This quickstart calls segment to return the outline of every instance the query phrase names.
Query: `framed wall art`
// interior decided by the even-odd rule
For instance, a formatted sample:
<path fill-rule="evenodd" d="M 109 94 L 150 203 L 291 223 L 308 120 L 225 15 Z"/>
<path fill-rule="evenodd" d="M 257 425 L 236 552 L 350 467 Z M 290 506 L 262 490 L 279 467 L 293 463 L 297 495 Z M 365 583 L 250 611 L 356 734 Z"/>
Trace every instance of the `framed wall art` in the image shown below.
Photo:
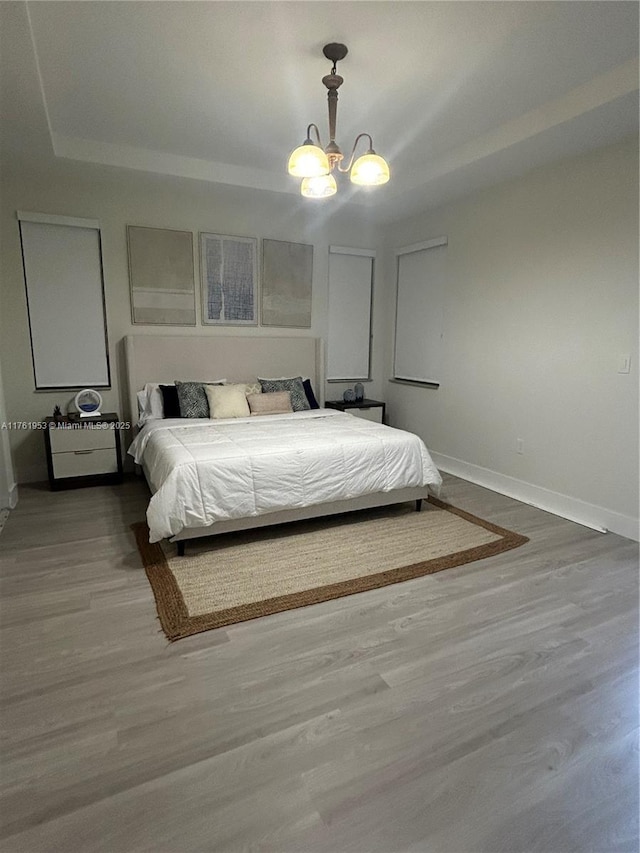
<path fill-rule="evenodd" d="M 202 306 L 202 324 L 231 325 L 257 325 L 258 282 L 257 269 L 257 239 L 204 233 L 200 233 L 200 259 Z"/>
<path fill-rule="evenodd" d="M 268 326 L 303 328 L 311 328 L 312 284 L 313 246 L 304 244 L 265 239 L 263 243 L 262 302 L 262 324 Z"/>
<path fill-rule="evenodd" d="M 132 318 L 133 324 L 170 325 L 196 325 L 194 264 L 193 257 L 193 232 L 137 226 L 127 226 L 127 232 Z"/>

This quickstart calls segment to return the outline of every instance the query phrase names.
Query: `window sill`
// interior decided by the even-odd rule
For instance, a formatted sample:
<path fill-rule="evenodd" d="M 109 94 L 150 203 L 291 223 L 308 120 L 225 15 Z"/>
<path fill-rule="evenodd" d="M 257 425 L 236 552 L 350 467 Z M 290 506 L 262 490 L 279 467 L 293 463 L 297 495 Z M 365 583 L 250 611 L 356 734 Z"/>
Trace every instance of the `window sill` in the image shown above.
<path fill-rule="evenodd" d="M 388 380 L 390 383 L 402 385 L 431 389 L 437 389 L 440 387 L 440 383 L 432 382 L 425 382 L 414 380 L 408 380 L 402 379 L 392 378 Z"/>

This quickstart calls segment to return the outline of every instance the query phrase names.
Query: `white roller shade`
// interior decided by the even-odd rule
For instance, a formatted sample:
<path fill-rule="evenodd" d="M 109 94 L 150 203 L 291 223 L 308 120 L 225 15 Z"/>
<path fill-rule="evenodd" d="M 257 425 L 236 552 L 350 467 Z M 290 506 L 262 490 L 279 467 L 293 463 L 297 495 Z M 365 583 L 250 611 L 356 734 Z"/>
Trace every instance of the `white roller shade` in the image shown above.
<path fill-rule="evenodd" d="M 440 376 L 443 329 L 444 293 L 446 274 L 446 237 L 398 250 L 398 264 L 394 378 L 428 384 L 439 384 Z"/>
<path fill-rule="evenodd" d="M 100 234 L 97 222 L 45 215 L 38 221 L 38 214 L 19 214 L 34 372 L 36 389 L 109 387 L 110 381 L 103 292 Z"/>
<path fill-rule="evenodd" d="M 370 379 L 370 368 L 371 316 L 374 252 L 370 250 L 352 249 L 340 247 L 330 247 L 329 264 L 329 286 L 327 368 L 327 379 L 349 381 Z"/>

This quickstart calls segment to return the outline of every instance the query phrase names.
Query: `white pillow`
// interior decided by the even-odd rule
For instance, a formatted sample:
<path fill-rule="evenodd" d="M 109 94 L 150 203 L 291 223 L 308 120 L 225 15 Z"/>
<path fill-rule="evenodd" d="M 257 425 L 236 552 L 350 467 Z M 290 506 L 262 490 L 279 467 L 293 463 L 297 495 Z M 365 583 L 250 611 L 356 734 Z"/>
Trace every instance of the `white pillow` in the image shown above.
<path fill-rule="evenodd" d="M 146 395 L 146 402 L 143 414 L 146 420 L 161 419 L 164 417 L 163 399 L 160 389 L 160 384 L 175 384 L 172 382 L 166 382 L 164 383 L 147 383 L 144 387 L 144 392 Z"/>
<path fill-rule="evenodd" d="M 147 421 L 147 418 L 145 414 L 145 408 L 147 400 L 147 395 L 145 391 L 138 391 L 136 395 L 137 399 L 138 411 L 138 417 L 137 424 L 138 428 L 142 428 Z"/>
<path fill-rule="evenodd" d="M 148 422 L 154 420 L 163 418 L 163 401 L 162 394 L 160 390 L 160 384 L 173 384 L 171 383 L 147 383 L 142 391 L 137 392 L 138 410 L 139 417 L 137 425 L 140 429 Z"/>
<path fill-rule="evenodd" d="M 205 385 L 205 391 L 208 401 L 211 419 L 247 417 L 251 416 L 244 384 L 232 384 L 230 385 Z"/>

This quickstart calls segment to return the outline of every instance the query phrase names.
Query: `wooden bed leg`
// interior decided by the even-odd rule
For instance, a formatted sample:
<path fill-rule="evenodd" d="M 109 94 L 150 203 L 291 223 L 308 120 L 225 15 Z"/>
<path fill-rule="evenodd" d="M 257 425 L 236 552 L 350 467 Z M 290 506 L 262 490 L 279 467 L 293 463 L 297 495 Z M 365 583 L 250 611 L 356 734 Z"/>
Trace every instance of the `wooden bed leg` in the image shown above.
<path fill-rule="evenodd" d="M 416 508 L 415 506 L 416 512 L 420 512 L 422 508 L 422 499 L 417 499 L 416 502 Z"/>
<path fill-rule="evenodd" d="M 185 554 L 185 542 L 184 540 L 182 541 L 178 541 L 177 544 L 177 555 L 182 558 Z"/>

